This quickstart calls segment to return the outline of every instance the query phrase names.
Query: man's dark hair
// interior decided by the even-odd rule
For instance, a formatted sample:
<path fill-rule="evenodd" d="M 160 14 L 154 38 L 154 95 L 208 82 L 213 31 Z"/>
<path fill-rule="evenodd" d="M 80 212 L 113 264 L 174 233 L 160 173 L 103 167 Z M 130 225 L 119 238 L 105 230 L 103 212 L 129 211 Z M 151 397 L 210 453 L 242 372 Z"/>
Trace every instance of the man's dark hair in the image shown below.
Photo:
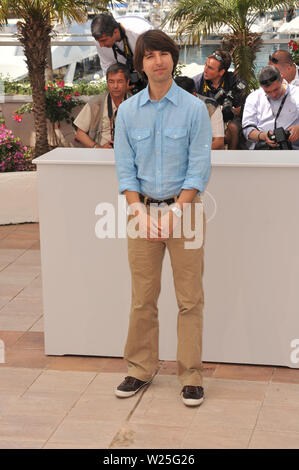
<path fill-rule="evenodd" d="M 282 82 L 282 78 L 280 72 L 276 67 L 268 65 L 261 70 L 258 75 L 258 78 L 260 85 L 265 86 L 270 86 L 273 82 L 277 81 Z"/>
<path fill-rule="evenodd" d="M 186 76 L 177 76 L 174 80 L 178 86 L 179 86 L 188 92 L 192 94 L 196 91 L 195 87 L 195 83 L 193 79 Z"/>
<path fill-rule="evenodd" d="M 121 72 L 124 74 L 126 81 L 130 80 L 130 72 L 128 68 L 125 64 L 117 63 L 110 65 L 106 72 L 106 79 L 108 82 L 108 76 L 116 73 Z"/>
<path fill-rule="evenodd" d="M 218 61 L 219 65 L 219 71 L 224 69 L 225 70 L 227 71 L 230 67 L 232 59 L 231 60 L 231 56 L 229 52 L 225 50 L 215 50 L 213 53 L 208 56 L 208 58 L 216 59 Z"/>
<path fill-rule="evenodd" d="M 171 54 L 174 66 L 173 71 L 178 63 L 179 53 L 179 49 L 177 45 L 167 34 L 160 30 L 156 29 L 154 30 L 149 30 L 145 32 L 139 36 L 136 45 L 134 55 L 134 66 L 136 71 L 142 74 L 143 64 L 143 59 L 146 51 L 166 51 Z"/>
<path fill-rule="evenodd" d="M 92 35 L 95 39 L 99 39 L 103 35 L 112 36 L 115 29 L 119 29 L 120 28 L 120 24 L 116 21 L 112 15 L 101 13 L 103 14 L 96 15 L 93 19 L 91 25 L 91 31 Z"/>

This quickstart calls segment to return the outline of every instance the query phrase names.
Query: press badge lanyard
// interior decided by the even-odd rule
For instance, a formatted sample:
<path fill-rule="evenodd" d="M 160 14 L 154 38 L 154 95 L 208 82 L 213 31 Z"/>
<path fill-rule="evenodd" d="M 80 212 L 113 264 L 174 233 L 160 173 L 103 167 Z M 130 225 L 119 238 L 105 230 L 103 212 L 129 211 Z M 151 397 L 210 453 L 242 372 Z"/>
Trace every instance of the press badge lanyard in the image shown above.
<path fill-rule="evenodd" d="M 274 125 L 274 129 L 278 128 L 277 127 L 277 120 L 281 112 L 285 102 L 288 95 L 288 93 L 286 93 L 282 101 L 281 102 L 280 106 L 277 112 L 276 117 L 274 113 L 269 99 L 267 95 L 267 98 L 272 112 L 274 119 L 275 117 Z"/>
<path fill-rule="evenodd" d="M 114 140 L 115 122 L 116 117 L 117 113 L 117 108 L 113 114 L 112 102 L 110 94 L 108 94 L 107 103 L 108 111 L 108 115 L 110 123 L 110 130 L 111 138 L 112 142 Z M 127 96 L 125 94 L 124 100 L 126 100 Z"/>
<path fill-rule="evenodd" d="M 118 46 L 114 44 L 112 47 L 115 59 L 118 64 L 117 56 L 117 53 L 124 57 L 125 57 L 127 65 L 131 73 L 134 69 L 133 62 L 133 54 L 129 44 L 128 39 L 121 26 L 120 29 L 121 40 L 123 40 L 124 47 L 124 51 L 121 50 Z"/>

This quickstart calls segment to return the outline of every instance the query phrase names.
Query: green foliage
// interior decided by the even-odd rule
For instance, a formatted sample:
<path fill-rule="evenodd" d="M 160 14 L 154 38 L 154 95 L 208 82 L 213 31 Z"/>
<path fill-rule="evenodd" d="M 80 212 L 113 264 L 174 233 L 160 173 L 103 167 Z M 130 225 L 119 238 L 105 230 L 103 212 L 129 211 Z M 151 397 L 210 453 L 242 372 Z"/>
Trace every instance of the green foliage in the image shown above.
<path fill-rule="evenodd" d="M 89 81 L 85 79 L 78 79 L 73 85 L 73 90 L 79 92 L 81 96 L 82 95 L 89 95 L 87 96 L 94 95 L 105 93 L 107 90 L 107 85 L 106 81 L 99 81 L 97 80 Z"/>
<path fill-rule="evenodd" d="M 68 88 L 74 93 L 78 93 L 81 95 L 85 95 L 89 96 L 104 93 L 107 91 L 107 86 L 106 81 L 102 81 L 98 80 L 89 81 L 86 79 L 80 79 L 80 78 L 74 82 L 73 85 L 69 85 Z M 7 94 L 28 95 L 32 95 L 32 90 L 29 81 L 27 80 L 14 81 L 9 78 L 9 76 L 4 77 L 0 75 L 0 80 L 4 80 L 4 85 L 5 93 Z"/>
<path fill-rule="evenodd" d="M 181 75 L 182 74 L 182 70 L 185 66 L 187 64 L 182 63 L 178 63 L 175 68 L 173 75 L 174 78 Z"/>
<path fill-rule="evenodd" d="M 59 81 L 55 83 L 48 83 L 46 86 L 46 116 L 52 123 L 65 121 L 69 123 L 72 123 L 74 119 L 71 115 L 73 108 L 83 103 L 78 97 L 80 92 L 74 91 L 72 87 L 64 86 L 64 81 Z M 17 110 L 15 111 L 14 118 L 16 121 L 21 122 L 23 113 L 25 113 L 34 111 L 34 107 L 33 103 L 26 103 Z"/>

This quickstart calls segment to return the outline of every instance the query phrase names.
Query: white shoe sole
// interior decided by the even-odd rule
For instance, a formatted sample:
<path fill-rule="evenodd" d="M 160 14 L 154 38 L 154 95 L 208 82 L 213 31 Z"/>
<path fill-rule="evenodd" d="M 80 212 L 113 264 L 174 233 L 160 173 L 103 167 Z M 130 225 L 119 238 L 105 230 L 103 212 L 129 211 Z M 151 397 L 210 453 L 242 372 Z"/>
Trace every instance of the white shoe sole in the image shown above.
<path fill-rule="evenodd" d="M 203 397 L 200 399 L 190 399 L 184 398 L 182 395 L 181 399 L 182 398 L 183 403 L 187 406 L 193 407 L 201 405 L 204 400 L 204 397 Z"/>
<path fill-rule="evenodd" d="M 115 395 L 119 398 L 127 398 L 132 396 L 139 392 L 142 388 L 151 383 L 151 381 L 148 381 L 142 385 L 135 391 L 127 391 L 129 392 L 118 390 L 117 387 L 114 391 Z"/>

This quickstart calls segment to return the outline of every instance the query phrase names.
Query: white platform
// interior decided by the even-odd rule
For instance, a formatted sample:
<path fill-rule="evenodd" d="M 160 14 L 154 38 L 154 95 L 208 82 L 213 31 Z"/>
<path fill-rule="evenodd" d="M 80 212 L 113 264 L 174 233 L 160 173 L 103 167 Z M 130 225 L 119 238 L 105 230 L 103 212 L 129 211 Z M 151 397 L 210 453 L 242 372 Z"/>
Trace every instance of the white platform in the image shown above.
<path fill-rule="evenodd" d="M 15 172 L 4 172 L 0 174 L 0 225 L 30 222 L 38 222 L 38 207 L 37 184 L 37 173 L 34 171 L 19 171 Z"/>
<path fill-rule="evenodd" d="M 299 273 L 299 155 L 296 151 L 214 151 L 212 155 L 213 168 L 204 199 L 208 222 L 206 239 L 204 284 L 205 294 L 203 361 L 279 365 L 298 367 L 293 340 L 299 338 L 299 291 L 297 285 Z M 39 203 L 46 354 L 56 355 L 69 354 L 111 356 L 122 356 L 127 331 L 130 302 L 130 276 L 127 258 L 126 239 L 98 239 L 95 234 L 95 227 L 99 217 L 95 212 L 97 205 L 103 202 L 112 203 L 117 208 L 117 180 L 112 150 L 86 149 L 64 149 L 54 150 L 36 160 L 38 171 Z M 164 262 L 162 289 L 159 301 L 160 335 L 160 359 L 176 360 L 176 325 L 177 309 L 168 254 Z"/>

